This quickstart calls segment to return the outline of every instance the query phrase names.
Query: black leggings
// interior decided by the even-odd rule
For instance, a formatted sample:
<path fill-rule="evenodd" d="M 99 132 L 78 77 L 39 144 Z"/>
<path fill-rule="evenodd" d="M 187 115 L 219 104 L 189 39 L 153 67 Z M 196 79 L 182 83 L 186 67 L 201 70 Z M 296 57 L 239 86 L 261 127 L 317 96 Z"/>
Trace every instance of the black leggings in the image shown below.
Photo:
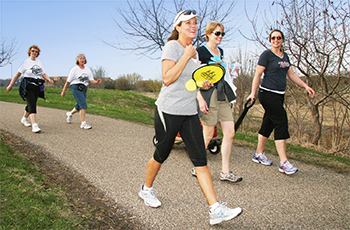
<path fill-rule="evenodd" d="M 30 114 L 36 114 L 37 112 L 36 108 L 37 106 L 37 102 L 39 95 L 40 91 L 40 87 L 29 83 L 26 88 L 27 90 L 26 97 L 27 105 L 24 110 Z"/>
<path fill-rule="evenodd" d="M 259 95 L 258 93 L 259 100 L 265 110 L 265 114 L 264 115 L 262 124 L 259 133 L 265 137 L 269 137 L 273 130 L 275 130 L 274 135 L 276 140 L 281 140 L 288 139 L 290 136 L 288 129 L 288 121 L 287 114 L 283 106 L 284 102 L 284 94 L 279 94 L 271 92 L 261 89 L 259 89 Z"/>
<path fill-rule="evenodd" d="M 167 159 L 170 153 L 174 143 L 176 137 L 178 132 L 179 132 L 186 146 L 190 159 L 195 167 L 207 166 L 206 150 L 205 149 L 202 129 L 199 120 L 198 115 L 188 116 L 173 115 L 162 113 L 164 118 L 164 122 L 166 127 L 166 131 L 165 129 L 157 109 L 156 108 L 155 115 L 155 119 L 154 124 L 156 136 L 155 137 L 156 145 L 156 149 L 153 157 L 157 162 L 162 163 Z"/>

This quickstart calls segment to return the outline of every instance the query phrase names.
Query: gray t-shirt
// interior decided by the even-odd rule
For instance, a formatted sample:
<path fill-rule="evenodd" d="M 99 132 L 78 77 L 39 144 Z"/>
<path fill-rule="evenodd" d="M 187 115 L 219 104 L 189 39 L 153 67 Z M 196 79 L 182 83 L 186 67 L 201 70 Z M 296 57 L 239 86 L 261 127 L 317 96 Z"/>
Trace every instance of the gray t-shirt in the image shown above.
<path fill-rule="evenodd" d="M 193 115 L 197 114 L 197 101 L 196 99 L 197 91 L 191 92 L 187 90 L 185 86 L 186 82 L 192 78 L 192 74 L 200 65 L 198 55 L 196 60 L 191 58 L 188 62 L 179 78 L 173 83 L 168 86 L 163 85 L 156 103 L 159 109 L 165 113 L 173 115 Z M 162 60 L 166 59 L 175 61 L 176 63 L 180 60 L 184 53 L 184 49 L 182 45 L 175 40 L 167 42 L 163 49 L 161 58 Z"/>

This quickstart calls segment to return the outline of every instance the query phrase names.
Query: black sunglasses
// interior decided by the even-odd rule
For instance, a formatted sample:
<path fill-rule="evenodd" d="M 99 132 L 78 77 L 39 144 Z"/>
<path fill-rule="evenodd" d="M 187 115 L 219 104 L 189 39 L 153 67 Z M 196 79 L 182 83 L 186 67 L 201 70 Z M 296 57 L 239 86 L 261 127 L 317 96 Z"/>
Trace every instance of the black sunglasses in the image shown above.
<path fill-rule="evenodd" d="M 184 10 L 183 13 L 185 15 L 190 15 L 193 14 L 191 13 L 196 14 L 196 11 L 194 10 Z"/>
<path fill-rule="evenodd" d="M 211 32 L 213 33 L 217 36 L 221 36 L 219 35 L 225 36 L 225 32 L 215 31 L 216 32 Z"/>
<path fill-rule="evenodd" d="M 274 39 L 280 40 L 283 38 L 280 36 L 276 36 L 278 37 L 273 36 L 272 38 L 271 36 L 271 40 L 276 40 Z"/>

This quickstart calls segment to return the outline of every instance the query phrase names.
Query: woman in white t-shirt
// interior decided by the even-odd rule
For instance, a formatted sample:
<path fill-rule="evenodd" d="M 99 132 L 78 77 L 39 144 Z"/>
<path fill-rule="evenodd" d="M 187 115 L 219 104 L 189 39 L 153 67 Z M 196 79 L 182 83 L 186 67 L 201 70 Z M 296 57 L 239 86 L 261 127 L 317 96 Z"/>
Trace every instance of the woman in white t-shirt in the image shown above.
<path fill-rule="evenodd" d="M 43 93 L 43 84 L 45 81 L 41 78 L 43 78 L 53 84 L 53 80 L 50 79 L 46 73 L 41 61 L 37 59 L 40 53 L 40 48 L 36 45 L 32 45 L 28 50 L 28 54 L 29 58 L 23 63 L 14 77 L 11 81 L 6 90 L 8 92 L 11 90 L 14 84 L 23 73 L 23 78 L 21 82 L 20 90 L 20 94 L 23 99 L 27 101 L 27 106 L 25 107 L 25 111 L 21 121 L 22 124 L 27 127 L 32 127 L 32 132 L 37 133 L 41 131 L 37 123 L 36 119 L 37 109 L 36 111 L 37 104 L 37 100 L 41 93 Z M 29 116 L 31 120 L 31 124 L 28 120 Z"/>
<path fill-rule="evenodd" d="M 76 66 L 71 69 L 69 75 L 60 95 L 64 98 L 66 91 L 67 87 L 70 85 L 73 95 L 76 101 L 77 102 L 75 106 L 71 111 L 66 113 L 67 118 L 66 119 L 69 124 L 71 123 L 72 115 L 79 112 L 80 116 L 81 122 L 80 128 L 85 129 L 90 129 L 92 128 L 85 120 L 87 105 L 86 101 L 87 87 L 90 81 L 93 84 L 100 84 L 102 79 L 94 80 L 92 73 L 89 67 L 85 66 L 87 62 L 84 54 L 79 54 L 76 58 Z"/>

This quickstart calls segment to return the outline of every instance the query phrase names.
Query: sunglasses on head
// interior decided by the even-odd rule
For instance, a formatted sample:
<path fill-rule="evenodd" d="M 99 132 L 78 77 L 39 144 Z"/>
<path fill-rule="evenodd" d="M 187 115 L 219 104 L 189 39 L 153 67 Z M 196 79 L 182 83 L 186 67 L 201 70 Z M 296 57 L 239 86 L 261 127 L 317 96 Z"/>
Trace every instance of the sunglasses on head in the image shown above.
<path fill-rule="evenodd" d="M 194 10 L 183 10 L 182 13 L 179 14 L 175 20 L 176 22 L 178 18 L 182 15 L 189 15 L 193 14 L 196 15 L 196 11 Z"/>
<path fill-rule="evenodd" d="M 184 10 L 182 14 L 187 15 L 196 14 L 196 11 L 194 10 Z"/>
<path fill-rule="evenodd" d="M 211 33 L 215 33 L 213 34 L 217 36 L 223 35 L 221 36 L 225 36 L 225 32 L 216 31 Z"/>
<path fill-rule="evenodd" d="M 274 39 L 280 40 L 283 38 L 280 36 L 276 36 L 278 37 L 273 36 L 272 38 L 271 36 L 271 40 L 276 40 Z"/>

